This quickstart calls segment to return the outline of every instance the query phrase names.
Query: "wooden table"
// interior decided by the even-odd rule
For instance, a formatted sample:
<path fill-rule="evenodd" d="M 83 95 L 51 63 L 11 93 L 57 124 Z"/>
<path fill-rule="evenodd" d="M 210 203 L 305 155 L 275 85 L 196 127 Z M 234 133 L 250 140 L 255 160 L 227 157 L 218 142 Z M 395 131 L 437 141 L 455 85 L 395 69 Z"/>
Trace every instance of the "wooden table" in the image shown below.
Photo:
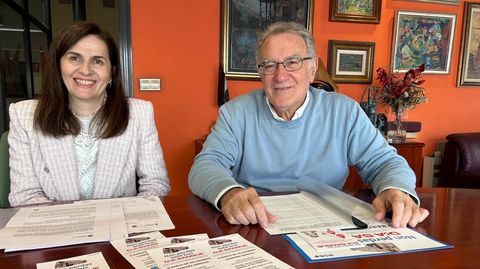
<path fill-rule="evenodd" d="M 480 232 L 478 228 L 480 224 L 480 190 L 432 188 L 419 188 L 418 192 L 422 200 L 422 205 L 431 211 L 428 219 L 418 226 L 418 230 L 438 240 L 455 245 L 454 249 L 374 257 L 358 258 L 347 260 L 316 263 L 308 264 L 290 244 L 280 236 L 270 236 L 257 225 L 243 226 L 229 225 L 220 213 L 207 203 L 194 196 L 170 196 L 165 198 L 165 206 L 176 228 L 162 233 L 167 236 L 181 235 L 206 232 L 211 237 L 219 236 L 225 234 L 238 233 L 247 239 L 295 268 L 386 268 L 390 269 L 401 268 L 480 268 Z M 0 268 L 35 268 L 36 263 L 101 251 L 111 268 L 133 268 L 108 242 L 46 249 L 8 253 L 0 253 Z"/>

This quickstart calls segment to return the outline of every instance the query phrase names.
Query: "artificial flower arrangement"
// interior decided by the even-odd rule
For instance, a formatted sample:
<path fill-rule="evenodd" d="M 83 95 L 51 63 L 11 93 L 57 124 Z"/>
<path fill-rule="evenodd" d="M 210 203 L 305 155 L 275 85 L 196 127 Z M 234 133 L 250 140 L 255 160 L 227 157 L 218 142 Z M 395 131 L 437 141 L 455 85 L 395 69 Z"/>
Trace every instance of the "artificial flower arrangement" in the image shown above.
<path fill-rule="evenodd" d="M 378 98 L 381 103 L 386 106 L 389 106 L 395 117 L 394 121 L 395 129 L 387 132 L 387 141 L 394 143 L 400 143 L 406 141 L 406 132 L 402 123 L 402 114 L 407 109 L 413 109 L 418 104 L 427 102 L 425 91 L 422 85 L 425 81 L 420 74 L 425 70 L 425 65 L 422 64 L 416 68 L 408 70 L 402 77 L 398 77 L 393 74 L 388 74 L 384 68 L 377 68 L 377 78 L 381 85 L 378 90 Z"/>
<path fill-rule="evenodd" d="M 388 74 L 384 68 L 377 68 L 377 78 L 381 84 L 379 95 L 379 99 L 382 104 L 390 106 L 394 113 L 400 113 L 406 109 L 413 109 L 418 104 L 427 102 L 427 98 L 425 93 L 425 89 L 421 86 L 425 81 L 421 76 L 421 74 L 425 69 L 425 65 L 423 64 L 414 69 L 411 69 L 400 78 L 392 74 Z"/>

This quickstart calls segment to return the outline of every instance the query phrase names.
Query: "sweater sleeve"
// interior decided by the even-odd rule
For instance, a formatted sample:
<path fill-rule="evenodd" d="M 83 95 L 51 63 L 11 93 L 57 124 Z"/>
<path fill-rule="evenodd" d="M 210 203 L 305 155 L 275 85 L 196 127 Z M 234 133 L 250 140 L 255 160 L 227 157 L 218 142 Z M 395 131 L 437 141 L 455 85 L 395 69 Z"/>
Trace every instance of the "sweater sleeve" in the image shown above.
<path fill-rule="evenodd" d="M 351 123 L 348 138 L 348 152 L 349 164 L 355 166 L 363 180 L 372 187 L 373 191 L 377 194 L 384 190 L 392 188 L 401 190 L 409 194 L 419 201 L 418 197 L 415 191 L 415 185 L 416 179 L 413 171 L 403 157 L 397 154 L 396 149 L 390 146 L 377 129 L 373 125 L 357 103 L 355 103 L 351 109 L 350 118 Z"/>
<path fill-rule="evenodd" d="M 225 105 L 220 108 L 220 114 L 215 124 L 205 142 L 202 150 L 196 157 L 188 177 L 190 189 L 194 194 L 216 206 L 221 195 L 229 189 L 240 186 L 235 180 L 232 175 L 231 167 L 233 167 L 238 156 L 239 148 L 239 143 L 229 123 L 234 122 Z"/>

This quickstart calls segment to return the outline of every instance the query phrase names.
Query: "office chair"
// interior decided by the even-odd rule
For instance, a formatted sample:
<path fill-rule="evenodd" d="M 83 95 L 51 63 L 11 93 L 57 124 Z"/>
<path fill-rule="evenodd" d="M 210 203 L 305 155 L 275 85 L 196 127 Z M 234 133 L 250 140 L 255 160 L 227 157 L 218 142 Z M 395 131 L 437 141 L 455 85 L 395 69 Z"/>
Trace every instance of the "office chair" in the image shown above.
<path fill-rule="evenodd" d="M 0 208 L 5 208 L 9 207 L 9 203 L 8 198 L 10 190 L 10 178 L 9 171 L 10 173 L 9 164 L 9 152 L 8 139 L 7 141 L 8 135 L 8 130 L 2 134 L 0 141 Z"/>

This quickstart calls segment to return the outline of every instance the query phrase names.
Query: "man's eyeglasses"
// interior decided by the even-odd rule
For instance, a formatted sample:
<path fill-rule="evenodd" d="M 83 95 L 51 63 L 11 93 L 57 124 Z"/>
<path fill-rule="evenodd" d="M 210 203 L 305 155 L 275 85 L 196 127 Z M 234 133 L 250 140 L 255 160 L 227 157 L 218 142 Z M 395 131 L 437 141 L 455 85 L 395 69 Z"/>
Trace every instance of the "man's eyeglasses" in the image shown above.
<path fill-rule="evenodd" d="M 307 60 L 314 59 L 314 57 L 298 57 L 294 56 L 296 57 L 291 57 L 287 59 L 282 62 L 277 62 L 270 60 L 266 60 L 257 66 L 258 68 L 259 73 L 266 75 L 268 75 L 276 73 L 278 69 L 279 64 L 283 65 L 286 71 L 290 72 L 298 70 L 303 67 L 303 61 Z"/>

